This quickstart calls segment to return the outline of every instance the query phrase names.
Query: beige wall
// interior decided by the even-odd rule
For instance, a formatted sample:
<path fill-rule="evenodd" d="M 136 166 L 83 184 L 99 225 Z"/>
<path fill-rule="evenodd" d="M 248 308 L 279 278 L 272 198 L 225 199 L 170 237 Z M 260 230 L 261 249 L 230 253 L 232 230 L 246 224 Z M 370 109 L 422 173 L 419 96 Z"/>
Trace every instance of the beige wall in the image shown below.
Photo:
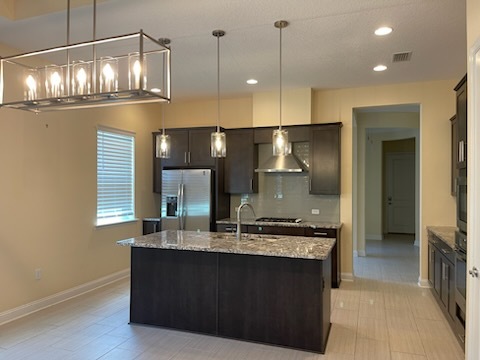
<path fill-rule="evenodd" d="M 353 175 L 353 157 L 354 133 L 352 117 L 352 113 L 355 108 L 396 104 L 420 104 L 420 116 L 421 196 L 420 200 L 421 206 L 420 222 L 421 226 L 420 244 L 421 256 L 421 279 L 427 279 L 427 240 L 425 226 L 432 225 L 455 225 L 455 203 L 450 194 L 450 126 L 449 119 L 455 112 L 455 99 L 453 88 L 460 79 L 453 80 L 347 89 L 315 92 L 313 102 L 313 123 L 322 123 L 336 121 L 343 121 L 342 136 L 342 176 L 340 212 L 340 219 L 344 224 L 342 231 L 342 273 L 349 275 L 353 272 L 353 243 L 352 239 L 353 221 L 354 188 Z"/>
<path fill-rule="evenodd" d="M 0 312 L 5 311 L 124 269 L 129 267 L 129 250 L 115 246 L 115 241 L 140 234 L 141 222 L 95 229 L 96 197 L 96 145 L 95 128 L 99 124 L 136 132 L 136 205 L 137 217 L 158 215 L 158 196 L 152 193 L 152 132 L 162 127 L 161 105 L 144 105 L 37 114 L 0 109 L 0 242 L 0 282 L 4 289 L 8 289 L 0 299 Z M 312 101 L 313 123 L 342 121 L 342 193 L 340 199 L 340 219 L 344 224 L 342 231 L 342 273 L 352 273 L 352 205 L 353 107 L 411 103 L 421 103 L 422 165 L 422 225 L 450 225 L 454 223 L 454 202 L 449 193 L 449 153 L 450 130 L 448 118 L 454 113 L 454 95 L 452 89 L 457 79 L 450 81 L 385 86 L 327 91 L 314 91 Z M 165 120 L 167 128 L 214 125 L 216 121 L 216 100 L 204 100 L 166 105 Z M 222 100 L 220 125 L 226 128 L 249 127 L 253 125 L 253 102 L 251 97 Z M 35 268 L 43 268 L 43 279 L 34 281 Z M 421 270 L 426 275 L 425 264 Z"/>

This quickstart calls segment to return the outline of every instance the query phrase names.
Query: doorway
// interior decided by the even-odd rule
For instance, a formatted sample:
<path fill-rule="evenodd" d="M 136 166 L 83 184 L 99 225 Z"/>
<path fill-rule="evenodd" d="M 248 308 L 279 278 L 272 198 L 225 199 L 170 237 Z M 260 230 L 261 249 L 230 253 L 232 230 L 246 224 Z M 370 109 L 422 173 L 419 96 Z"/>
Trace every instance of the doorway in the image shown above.
<path fill-rule="evenodd" d="M 395 240 L 401 239 L 407 245 L 412 247 L 411 251 L 405 251 L 405 260 L 413 261 L 418 265 L 420 261 L 418 254 L 419 237 L 419 191 L 420 177 L 419 166 L 420 106 L 417 104 L 405 105 L 359 108 L 354 109 L 354 180 L 354 229 L 353 233 L 354 251 L 354 256 L 367 258 L 362 263 L 368 264 L 368 258 L 379 257 L 378 248 L 388 243 L 391 239 L 391 234 L 395 234 Z M 392 195 L 392 205 L 389 204 L 387 192 L 388 181 L 395 188 L 396 194 Z M 397 182 L 399 176 L 387 176 L 387 169 L 390 165 L 392 174 L 401 172 L 404 179 Z M 389 215 L 388 205 L 394 207 L 390 212 L 390 224 L 388 223 Z M 419 266 L 415 266 L 417 280 L 419 273 Z M 393 203 L 393 195 L 398 200 L 398 205 Z M 354 261 L 354 272 L 358 273 L 355 264 L 359 261 Z M 410 204 L 405 206 L 404 199 Z M 405 174 L 407 168 L 409 175 Z"/>

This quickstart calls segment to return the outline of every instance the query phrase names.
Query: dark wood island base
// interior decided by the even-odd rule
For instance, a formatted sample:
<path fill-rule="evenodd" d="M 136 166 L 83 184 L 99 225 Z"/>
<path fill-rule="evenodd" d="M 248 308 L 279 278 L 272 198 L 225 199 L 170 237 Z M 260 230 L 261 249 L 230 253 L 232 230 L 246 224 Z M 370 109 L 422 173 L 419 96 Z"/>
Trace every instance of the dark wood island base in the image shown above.
<path fill-rule="evenodd" d="M 324 353 L 330 328 L 331 270 L 331 254 L 325 260 L 241 254 L 165 249 L 142 247 L 131 247 L 131 295 L 130 318 L 131 323 L 145 324 L 288 347 L 320 353 Z"/>

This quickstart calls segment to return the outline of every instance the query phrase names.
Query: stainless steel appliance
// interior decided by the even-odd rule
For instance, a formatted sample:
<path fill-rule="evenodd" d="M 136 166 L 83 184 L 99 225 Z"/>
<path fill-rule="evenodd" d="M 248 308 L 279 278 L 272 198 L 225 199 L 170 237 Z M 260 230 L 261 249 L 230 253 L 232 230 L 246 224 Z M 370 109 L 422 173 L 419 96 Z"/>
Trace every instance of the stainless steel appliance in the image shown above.
<path fill-rule="evenodd" d="M 212 215 L 213 191 L 212 170 L 208 169 L 178 169 L 174 170 L 162 170 L 162 181 L 161 224 L 162 230 L 181 230 L 204 231 L 213 231 Z"/>
<path fill-rule="evenodd" d="M 467 233 L 467 177 L 459 177 L 457 181 L 457 191 L 456 195 L 457 209 L 457 226 L 462 232 Z"/>

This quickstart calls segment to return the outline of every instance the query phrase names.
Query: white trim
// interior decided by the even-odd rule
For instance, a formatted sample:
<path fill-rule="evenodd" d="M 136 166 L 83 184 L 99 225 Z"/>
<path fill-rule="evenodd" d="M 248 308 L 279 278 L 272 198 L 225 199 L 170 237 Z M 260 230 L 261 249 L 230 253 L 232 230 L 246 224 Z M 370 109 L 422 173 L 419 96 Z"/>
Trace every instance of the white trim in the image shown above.
<path fill-rule="evenodd" d="M 358 251 L 356 250 L 353 251 L 353 256 L 356 257 L 358 257 Z"/>
<path fill-rule="evenodd" d="M 414 245 L 415 246 L 419 247 L 420 246 L 420 242 L 419 239 L 415 238 Z"/>
<path fill-rule="evenodd" d="M 477 219 L 480 214 L 480 189 L 479 185 L 480 177 L 480 160 L 478 156 L 468 156 L 480 153 L 480 104 L 479 100 L 480 88 L 480 66 L 479 62 L 480 50 L 480 38 L 477 38 L 469 53 L 468 63 L 467 94 L 467 113 L 468 143 L 467 154 L 468 182 L 467 186 L 468 190 L 467 195 L 467 232 L 468 236 L 467 249 L 467 269 L 472 269 L 474 266 L 480 269 L 480 244 L 479 240 L 480 234 L 480 224 Z M 478 341 L 480 334 L 480 287 L 479 278 L 475 278 L 467 275 L 466 320 L 466 338 L 465 347 L 466 359 L 480 359 L 480 345 Z"/>
<path fill-rule="evenodd" d="M 353 282 L 354 280 L 354 278 L 353 273 L 341 273 L 341 279 L 342 281 Z"/>
<path fill-rule="evenodd" d="M 417 284 L 419 287 L 426 288 L 431 288 L 430 281 L 429 283 L 428 279 L 422 279 L 419 277 Z"/>
<path fill-rule="evenodd" d="M 364 250 L 358 250 L 357 252 L 357 256 L 362 257 L 366 257 L 366 251 Z"/>
<path fill-rule="evenodd" d="M 365 237 L 366 241 L 367 240 L 382 241 L 383 239 L 383 234 L 366 234 Z"/>
<path fill-rule="evenodd" d="M 0 313 L 0 325 L 4 324 L 54 305 L 84 294 L 102 287 L 130 276 L 130 268 L 123 270 L 95 280 L 75 287 L 55 294 L 6 311 Z"/>

